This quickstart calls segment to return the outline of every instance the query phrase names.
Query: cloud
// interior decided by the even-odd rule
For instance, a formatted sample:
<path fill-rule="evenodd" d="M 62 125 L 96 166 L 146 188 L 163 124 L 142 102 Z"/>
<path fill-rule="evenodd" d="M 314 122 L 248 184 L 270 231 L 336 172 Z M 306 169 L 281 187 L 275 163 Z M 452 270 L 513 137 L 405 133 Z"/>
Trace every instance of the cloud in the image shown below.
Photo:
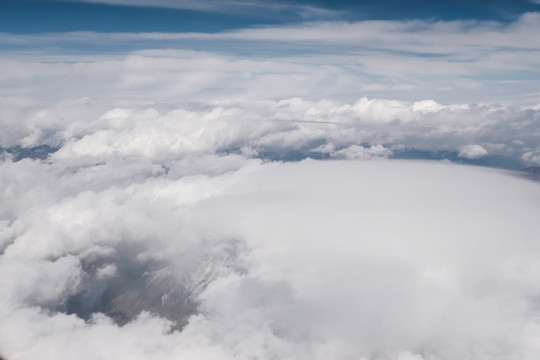
<path fill-rule="evenodd" d="M 170 8 L 189 9 L 212 11 L 219 11 L 216 9 L 225 7 L 219 2 L 213 1 L 207 5 L 188 0 L 160 0 L 156 1 L 140 0 L 73 0 L 70 2 L 106 3 L 105 4 L 128 6 L 160 7 Z M 232 1 L 229 7 L 254 6 L 260 5 L 260 2 L 254 0 L 250 1 Z"/>
<path fill-rule="evenodd" d="M 537 184 L 491 169 L 422 162 L 384 161 L 306 161 L 298 163 L 247 163 L 239 170 L 215 176 L 202 175 L 179 177 L 155 173 L 123 184 L 109 173 L 112 169 L 58 171 L 69 164 L 24 160 L 16 163 L 3 162 L 1 172 L 13 180 L 27 173 L 27 181 L 4 182 L 2 212 L 12 211 L 11 219 L 3 225 L 3 234 L 8 234 L 0 258 L 1 278 L 0 347 L 7 358 L 59 358 L 78 356 L 89 358 L 129 357 L 134 359 L 184 357 L 234 359 L 250 358 L 345 359 L 448 359 L 473 357 L 480 359 L 534 358 L 538 356 L 535 300 L 539 293 L 538 246 L 534 239 L 539 190 Z M 89 189 L 87 177 L 104 177 L 110 182 L 101 189 Z M 46 182 L 49 197 L 35 199 Z M 6 201 L 14 190 L 22 193 Z"/>
<path fill-rule="evenodd" d="M 332 21 L 249 28 L 217 33 L 107 33 L 81 32 L 29 35 L 3 34 L 0 41 L 11 50 L 0 63 L 4 71 L 0 77 L 2 96 L 41 98 L 58 100 L 68 97 L 160 99 L 257 98 L 309 97 L 313 99 L 330 99 L 351 101 L 364 96 L 407 100 L 432 99 L 442 103 L 505 103 L 538 105 L 538 76 L 540 43 L 534 39 L 528 39 L 527 34 L 539 32 L 539 13 L 525 13 L 513 22 L 503 23 L 488 21 L 366 21 L 348 22 Z M 99 55 L 78 55 L 72 50 L 74 44 L 83 44 Z M 52 90 L 52 84 L 61 84 Z"/>
<path fill-rule="evenodd" d="M 183 357 L 233 359 L 251 358 L 452 359 L 456 358 L 505 359 L 520 352 L 533 359 L 538 355 L 535 299 L 538 295 L 537 246 L 533 239 L 539 187 L 513 173 L 447 164 L 397 161 L 391 158 L 421 157 L 473 162 L 504 159 L 515 168 L 534 165 L 539 112 L 537 108 L 488 104 L 441 104 L 432 100 L 416 101 L 364 98 L 349 103 L 330 99 L 315 101 L 296 97 L 277 100 L 214 100 L 181 102 L 69 99 L 53 103 L 22 98 L 3 98 L 1 175 L 0 208 L 0 350 L 9 358 L 109 357 L 154 358 Z M 18 146 L 30 153 L 40 145 L 48 145 L 48 158 L 15 158 L 11 149 Z"/>
<path fill-rule="evenodd" d="M 327 18 L 336 16 L 337 12 L 320 7 L 309 5 L 294 4 L 278 1 L 270 3 L 258 0 L 224 1 L 208 0 L 204 2 L 190 0 L 157 0 L 153 1 L 145 0 L 65 0 L 63 1 L 76 2 L 95 3 L 124 6 L 152 7 L 191 10 L 207 12 L 215 12 L 237 14 L 247 14 L 254 13 L 259 15 L 264 14 L 286 12 L 298 14 L 301 18 Z"/>
<path fill-rule="evenodd" d="M 540 148 L 538 148 L 533 151 L 531 151 L 527 152 L 522 155 L 522 159 L 528 163 L 534 165 L 538 166 L 540 163 Z"/>
<path fill-rule="evenodd" d="M 387 149 L 383 146 L 379 144 L 380 145 L 373 145 L 368 148 L 362 146 L 354 145 L 335 151 L 330 151 L 330 156 L 333 158 L 337 158 L 353 160 L 353 159 L 360 160 L 378 158 L 385 158 L 392 155 L 392 151 Z M 326 152 L 328 148 L 333 148 L 333 144 L 327 144 L 311 151 L 318 152 Z"/>
<path fill-rule="evenodd" d="M 468 159 L 477 159 L 485 156 L 489 154 L 488 153 L 483 147 L 479 145 L 474 144 L 472 145 L 468 145 L 462 148 L 458 155 L 460 157 Z"/>
<path fill-rule="evenodd" d="M 535 235 L 540 196 L 538 185 L 513 170 L 540 165 L 538 138 L 540 114 L 535 79 L 508 81 L 490 77 L 536 74 L 538 44 L 528 36 L 538 28 L 538 14 L 532 13 L 508 24 L 490 22 L 370 21 L 351 23 L 331 22 L 240 30 L 216 34 L 110 34 L 80 33 L 4 36 L 1 42 L 25 46 L 41 43 L 53 47 L 78 41 L 124 45 L 137 42 L 135 50 L 119 54 L 54 54 L 42 49 L 30 54 L 7 53 L 0 61 L 0 241 L 0 352 L 9 359 L 108 358 L 283 359 L 443 360 L 450 359 L 538 359 L 539 250 Z M 250 46 L 250 56 L 224 51 L 231 44 Z M 195 41 L 210 51 L 180 49 L 184 41 Z M 456 165 L 451 162 L 491 166 L 482 168 Z M 159 48 L 143 51 L 147 40 Z M 403 159 L 444 160 L 424 162 Z"/>

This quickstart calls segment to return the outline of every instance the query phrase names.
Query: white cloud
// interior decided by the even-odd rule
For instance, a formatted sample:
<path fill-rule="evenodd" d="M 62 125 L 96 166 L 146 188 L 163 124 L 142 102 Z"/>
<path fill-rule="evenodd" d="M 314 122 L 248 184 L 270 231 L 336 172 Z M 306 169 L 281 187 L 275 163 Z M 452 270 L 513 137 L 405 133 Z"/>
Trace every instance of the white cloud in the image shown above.
<path fill-rule="evenodd" d="M 190 0 L 158 0 L 154 1 L 144 0 L 71 0 L 71 2 L 105 3 L 106 4 L 126 6 L 162 7 L 167 8 L 187 9 L 213 11 L 219 11 L 227 7 L 217 1 L 208 1 L 208 4 L 198 2 Z M 235 1 L 231 1 L 230 7 L 247 6 L 251 4 L 254 6 L 261 4 L 255 0 L 245 1 L 241 2 Z"/>
<path fill-rule="evenodd" d="M 219 33 L 102 33 L 82 32 L 34 35 L 2 34 L 0 41 L 8 46 L 31 47 L 32 53 L 8 53 L 0 63 L 4 70 L 0 76 L 0 83 L 3 96 L 25 96 L 48 99 L 52 97 L 131 98 L 159 100 L 225 98 L 279 98 L 299 96 L 314 99 L 328 98 L 351 101 L 364 96 L 414 100 L 430 98 L 443 103 L 464 103 L 493 102 L 538 105 L 538 76 L 540 43 L 526 35 L 540 32 L 539 13 L 526 13 L 510 24 L 484 21 L 402 21 L 310 22 L 299 25 L 251 28 Z M 139 50 L 121 54 L 80 55 L 58 54 L 57 50 L 73 43 L 101 44 Z M 35 51 L 35 43 L 45 46 Z M 48 53 L 50 48 L 56 49 L 54 54 Z"/>
<path fill-rule="evenodd" d="M 262 358 L 329 359 L 449 359 L 473 357 L 480 359 L 534 358 L 538 356 L 535 299 L 539 292 L 538 244 L 533 240 L 535 217 L 539 209 L 537 184 L 492 170 L 435 163 L 407 162 L 306 161 L 294 164 L 250 165 L 239 171 L 218 176 L 173 178 L 155 173 L 122 185 L 103 168 L 92 176 L 106 176 L 110 183 L 104 190 L 87 192 L 84 169 L 58 177 L 54 164 L 24 161 L 12 164 L 11 177 L 29 170 L 31 183 L 10 183 L 11 190 L 3 188 L 3 197 L 15 189 L 25 194 L 1 205 L 15 210 L 12 223 L 3 224 L 15 232 L 0 257 L 1 273 L 0 346 L 5 357 L 25 359 L 78 357 L 92 359 L 129 357 L 133 359 L 184 357 L 232 359 Z M 62 304 L 73 304 L 74 299 L 94 301 L 90 294 L 126 313 L 140 309 L 156 312 L 154 301 L 163 302 L 161 315 L 175 320 L 167 305 L 190 320 L 181 330 L 170 332 L 171 322 L 146 312 L 121 328 L 104 315 L 95 315 L 86 321 L 63 313 Z M 53 202 L 26 202 L 49 176 L 58 181 L 48 185 Z M 184 303 L 170 302 L 191 295 L 195 311 Z M 114 299 L 107 300 L 107 289 L 118 289 Z M 184 197 L 200 195 L 187 203 Z M 130 300 L 134 293 L 138 302 Z"/>
<path fill-rule="evenodd" d="M 134 358 L 184 356 L 230 358 L 339 358 L 394 359 L 400 356 L 449 359 L 466 357 L 470 350 L 479 358 L 492 359 L 494 351 L 506 358 L 522 348 L 532 359 L 537 355 L 534 310 L 528 299 L 536 297 L 538 277 L 530 217 L 537 213 L 536 184 L 491 171 L 433 164 L 381 162 L 303 162 L 297 165 L 265 164 L 266 159 L 298 159 L 313 156 L 346 159 L 387 158 L 411 149 L 430 153 L 467 151 L 468 158 L 478 156 L 480 147 L 492 155 L 534 163 L 538 109 L 511 106 L 462 104 L 445 105 L 432 101 L 407 101 L 362 98 L 353 102 L 292 98 L 280 100 L 229 100 L 174 103 L 90 100 L 65 100 L 52 105 L 21 99 L 3 99 L 3 147 L 48 144 L 60 148 L 43 161 L 24 159 L 15 163 L 5 154 L 1 163 L 0 221 L 1 272 L 0 349 L 10 358 L 31 358 L 46 353 L 57 359 L 82 352 L 90 359 L 107 357 L 99 349 Z M 455 347 L 466 341 L 470 348 Z"/>
<path fill-rule="evenodd" d="M 363 98 L 351 103 L 330 100 L 312 101 L 298 98 L 278 100 L 254 100 L 250 101 L 230 100 L 175 103 L 141 103 L 118 101 L 96 101 L 88 99 L 63 101 L 50 106 L 4 101 L 1 140 L 4 148 L 18 146 L 29 148 L 45 144 L 58 148 L 51 156 L 52 162 L 79 168 L 87 165 L 89 173 L 96 165 L 129 182 L 125 175 L 145 170 L 149 174 L 169 172 L 184 175 L 195 174 L 199 171 L 215 174 L 241 167 L 246 157 L 284 160 L 301 159 L 307 157 L 365 158 L 376 157 L 428 157 L 457 159 L 516 169 L 537 163 L 535 156 L 539 111 L 533 108 L 515 106 L 462 104 L 442 105 L 431 100 L 413 102 L 396 100 Z M 116 165 L 129 163 L 131 167 L 119 169 Z"/>
<path fill-rule="evenodd" d="M 468 145 L 462 148 L 459 153 L 458 155 L 463 158 L 470 159 L 477 159 L 485 156 L 489 154 L 488 153 L 486 149 L 479 145 L 475 144 L 471 145 Z"/>
<path fill-rule="evenodd" d="M 326 18 L 335 16 L 337 12 L 335 11 L 308 5 L 296 5 L 285 2 L 275 1 L 271 3 L 259 0 L 253 0 L 229 1 L 225 2 L 217 0 L 207 0 L 203 2 L 192 0 L 96 0 L 63 0 L 66 1 L 75 2 L 98 3 L 125 6 L 134 6 L 192 10 L 208 12 L 243 13 L 255 13 L 259 15 L 271 12 L 290 11 L 304 18 Z"/>
<path fill-rule="evenodd" d="M 150 359 L 361 359 L 365 360 L 536 359 L 540 356 L 537 300 L 540 293 L 539 245 L 535 240 L 540 193 L 537 183 L 520 178 L 519 173 L 433 162 L 387 161 L 356 161 L 397 157 L 427 157 L 516 168 L 540 164 L 538 138 L 540 114 L 535 81 L 490 83 L 473 77 L 537 71 L 539 44 L 529 36 L 538 28 L 538 14 L 527 14 L 511 24 L 479 22 L 392 22 L 324 23 L 243 30 L 218 34 L 110 34 L 76 33 L 44 35 L 38 39 L 48 45 L 77 40 L 126 43 L 144 40 L 263 42 L 263 47 L 299 45 L 300 56 L 244 56 L 181 50 L 143 50 L 121 55 L 80 56 L 45 53 L 5 55 L 0 61 L 0 147 L 5 150 L 0 157 L 0 352 L 9 359 L 109 358 Z M 36 36 L 7 35 L 1 42 L 36 44 Z M 334 56 L 312 50 L 329 44 L 340 34 Z M 42 145 L 49 157 L 32 161 Z"/>

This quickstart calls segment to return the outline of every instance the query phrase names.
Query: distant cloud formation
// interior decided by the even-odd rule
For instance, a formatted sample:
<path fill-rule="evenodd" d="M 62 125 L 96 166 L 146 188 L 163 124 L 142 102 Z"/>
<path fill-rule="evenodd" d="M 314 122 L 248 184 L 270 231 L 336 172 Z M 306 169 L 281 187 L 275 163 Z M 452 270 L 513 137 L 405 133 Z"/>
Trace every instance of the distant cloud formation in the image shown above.
<path fill-rule="evenodd" d="M 114 5 L 128 6 L 161 7 L 175 9 L 185 9 L 201 11 L 216 12 L 251 11 L 265 11 L 278 9 L 297 10 L 302 10 L 307 11 L 310 9 L 315 12 L 318 8 L 307 5 L 300 5 L 285 1 L 267 2 L 259 0 L 224 1 L 214 0 L 207 0 L 203 2 L 192 0 L 103 0 L 63 0 L 66 1 L 75 2 L 98 3 Z M 318 11 L 322 12 L 326 10 L 322 8 Z"/>
<path fill-rule="evenodd" d="M 17 99 L 2 99 L 3 130 L 0 136 L 6 156 L 16 160 L 26 153 L 31 158 L 33 148 L 38 159 L 48 155 L 51 161 L 71 162 L 73 166 L 105 164 L 121 157 L 122 161 L 140 165 L 140 159 L 157 168 L 173 169 L 177 161 L 186 162 L 184 172 L 199 166 L 190 159 L 227 158 L 231 159 L 298 160 L 308 158 L 325 159 L 414 158 L 444 159 L 514 169 L 540 165 L 538 153 L 540 148 L 536 134 L 540 131 L 540 111 L 533 107 L 463 104 L 442 105 L 431 100 L 414 102 L 382 99 L 362 98 L 350 104 L 332 100 L 311 101 L 298 98 L 278 100 L 228 100 L 200 102 L 139 104 L 125 101 L 122 108 L 110 101 L 98 101 L 85 98 L 66 100 L 48 106 Z"/>
<path fill-rule="evenodd" d="M 157 100 L 185 98 L 201 100 L 230 98 L 253 99 L 267 98 L 278 99 L 297 96 L 313 100 L 328 99 L 354 101 L 363 96 L 413 101 L 431 99 L 444 104 L 457 103 L 496 103 L 538 106 L 538 96 L 540 59 L 537 55 L 540 48 L 538 38 L 528 36 L 540 32 L 540 15 L 536 12 L 523 14 L 511 22 L 480 20 L 435 21 L 431 20 L 382 20 L 305 22 L 286 25 L 262 26 L 210 33 L 200 32 L 167 33 L 153 32 L 131 33 L 76 32 L 31 34 L 3 34 L 0 43 L 16 53 L 0 58 L 0 65 L 5 70 L 0 77 L 1 95 L 64 99 L 69 97 L 132 98 Z M 72 49 L 74 44 L 91 49 L 81 55 Z M 32 51 L 35 55 L 15 55 L 22 49 Z M 114 49 L 124 49 L 120 54 Z"/>

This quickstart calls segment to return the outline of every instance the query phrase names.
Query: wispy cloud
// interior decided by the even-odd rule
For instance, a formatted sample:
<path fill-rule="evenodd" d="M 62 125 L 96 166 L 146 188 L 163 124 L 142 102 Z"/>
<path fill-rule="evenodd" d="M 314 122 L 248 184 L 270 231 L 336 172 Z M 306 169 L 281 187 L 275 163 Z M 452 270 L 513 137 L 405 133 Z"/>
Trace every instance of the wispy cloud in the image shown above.
<path fill-rule="evenodd" d="M 226 154 L 241 154 L 246 157 L 279 160 L 313 158 L 350 158 L 426 157 L 514 168 L 537 165 L 540 148 L 538 141 L 540 112 L 538 108 L 509 106 L 464 104 L 442 105 L 431 100 L 414 102 L 363 98 L 351 103 L 327 100 L 315 101 L 292 98 L 277 101 L 256 99 L 199 101 L 183 104 L 158 102 L 140 103 L 136 100 L 111 102 L 86 99 L 62 101 L 50 107 L 22 102 L 3 100 L 1 113 L 3 117 L 0 140 L 4 149 L 19 146 L 25 148 L 47 145 L 57 149 L 50 159 L 84 165 L 112 161 L 118 156 L 137 162 L 140 157 L 158 165 L 180 161 L 187 156 L 214 157 Z"/>
<path fill-rule="evenodd" d="M 147 0 L 65 0 L 63 1 L 76 2 L 96 3 L 125 6 L 152 7 L 157 7 L 175 9 L 193 10 L 207 12 L 236 13 L 259 13 L 269 12 L 273 13 L 282 12 L 293 12 L 301 18 L 311 19 L 332 18 L 339 14 L 339 12 L 320 7 L 278 1 L 274 2 L 255 0 L 227 1 L 211 0 L 202 1 L 190 0 L 157 0 L 153 1 Z"/>
<path fill-rule="evenodd" d="M 244 93 L 257 94 L 257 80 L 275 78 L 274 87 L 264 86 L 265 90 L 273 89 L 282 96 L 303 96 L 314 93 L 309 86 L 326 82 L 325 87 L 317 86 L 328 97 L 333 88 L 339 96 L 352 100 L 361 96 L 396 97 L 413 94 L 412 98 L 434 98 L 440 101 L 454 102 L 517 101 L 533 103 L 537 100 L 537 84 L 540 79 L 540 42 L 527 34 L 540 32 L 540 14 L 530 13 L 509 24 L 486 21 L 379 21 L 306 23 L 302 25 L 256 28 L 212 34 L 206 33 L 96 33 L 92 32 L 30 35 L 17 35 L 5 34 L 0 41 L 6 45 L 33 49 L 36 43 L 42 44 L 39 56 L 25 57 L 19 50 L 12 55 L 4 54 L 3 68 L 12 68 L 2 74 L 5 80 L 18 77 L 47 76 L 64 71 L 81 75 L 99 67 L 104 75 L 110 72 L 129 80 L 129 84 L 146 84 L 149 90 L 154 83 L 157 92 L 161 81 L 185 81 L 198 77 L 195 93 L 206 89 L 226 89 L 230 95 L 247 85 L 251 88 Z M 69 48 L 76 44 L 84 44 L 102 53 L 98 56 L 47 55 L 48 49 Z M 124 58 L 103 53 L 100 46 L 105 43 L 111 48 L 132 48 L 131 54 Z M 279 85 L 281 75 L 288 77 L 288 89 Z M 14 85 L 18 87 L 24 86 L 24 82 L 4 86 L 4 95 Z M 169 90 L 171 94 L 188 87 L 178 86 Z M 164 49 L 150 51 L 142 50 L 149 47 Z M 72 64 L 58 63 L 70 59 Z M 33 81 L 31 89 L 38 89 Z M 95 84 L 84 88 L 91 90 Z M 197 49 L 191 53 L 185 49 Z M 159 72 L 154 65 L 160 64 Z"/>
<path fill-rule="evenodd" d="M 401 21 L 391 21 L 373 20 L 354 22 L 308 22 L 300 25 L 257 27 L 217 33 L 102 33 L 82 32 L 36 35 L 19 35 L 3 34 L 2 43 L 22 43 L 38 38 L 51 42 L 111 40 L 181 40 L 190 39 L 197 40 L 289 42 L 307 45 L 311 44 L 353 46 L 359 51 L 363 48 L 399 51 L 429 55 L 449 55 L 467 50 L 474 52 L 497 47 L 502 51 L 511 49 L 516 50 L 540 50 L 540 41 L 535 38 L 528 39 L 523 35 L 536 31 L 540 28 L 540 13 L 526 13 L 512 23 L 500 23 L 492 21 L 461 20 L 451 21 L 429 21 L 423 20 Z"/>

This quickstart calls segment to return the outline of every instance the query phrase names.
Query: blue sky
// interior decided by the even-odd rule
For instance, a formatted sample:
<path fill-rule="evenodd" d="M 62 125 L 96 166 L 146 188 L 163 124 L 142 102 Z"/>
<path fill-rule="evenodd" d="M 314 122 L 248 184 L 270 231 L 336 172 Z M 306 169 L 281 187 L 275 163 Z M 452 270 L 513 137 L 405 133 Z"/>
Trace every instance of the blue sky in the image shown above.
<path fill-rule="evenodd" d="M 526 12 L 539 11 L 540 5 L 524 0 L 468 1 L 387 0 L 379 1 L 372 0 L 358 1 L 300 1 L 272 2 L 246 1 L 236 4 L 232 2 L 165 0 L 157 1 L 141 0 L 81 0 L 77 1 L 33 0 L 1 0 L 0 5 L 0 32 L 13 33 L 31 33 L 77 31 L 124 32 L 213 32 L 262 25 L 293 23 L 318 20 L 340 20 L 353 21 L 371 19 L 395 20 L 414 19 L 446 20 L 467 19 L 511 21 Z"/>
<path fill-rule="evenodd" d="M 362 97 L 413 101 L 431 99 L 445 104 L 460 103 L 492 103 L 536 105 L 539 99 L 540 79 L 540 38 L 532 35 L 540 32 L 540 5 L 537 0 L 456 1 L 396 0 L 337 1 L 299 0 L 272 2 L 257 0 L 221 1 L 217 0 L 1 0 L 0 5 L 0 60 L 5 71 L 0 79 L 0 96 L 28 96 L 58 100 L 70 96 L 103 97 L 134 96 L 158 99 L 165 88 L 167 98 L 188 97 L 251 96 L 278 99 L 296 96 L 309 99 L 329 99 L 352 102 Z M 139 78 L 128 85 L 110 81 L 121 74 Z M 193 77 L 191 88 L 175 85 Z M 129 89 L 116 93 L 123 85 Z"/>

